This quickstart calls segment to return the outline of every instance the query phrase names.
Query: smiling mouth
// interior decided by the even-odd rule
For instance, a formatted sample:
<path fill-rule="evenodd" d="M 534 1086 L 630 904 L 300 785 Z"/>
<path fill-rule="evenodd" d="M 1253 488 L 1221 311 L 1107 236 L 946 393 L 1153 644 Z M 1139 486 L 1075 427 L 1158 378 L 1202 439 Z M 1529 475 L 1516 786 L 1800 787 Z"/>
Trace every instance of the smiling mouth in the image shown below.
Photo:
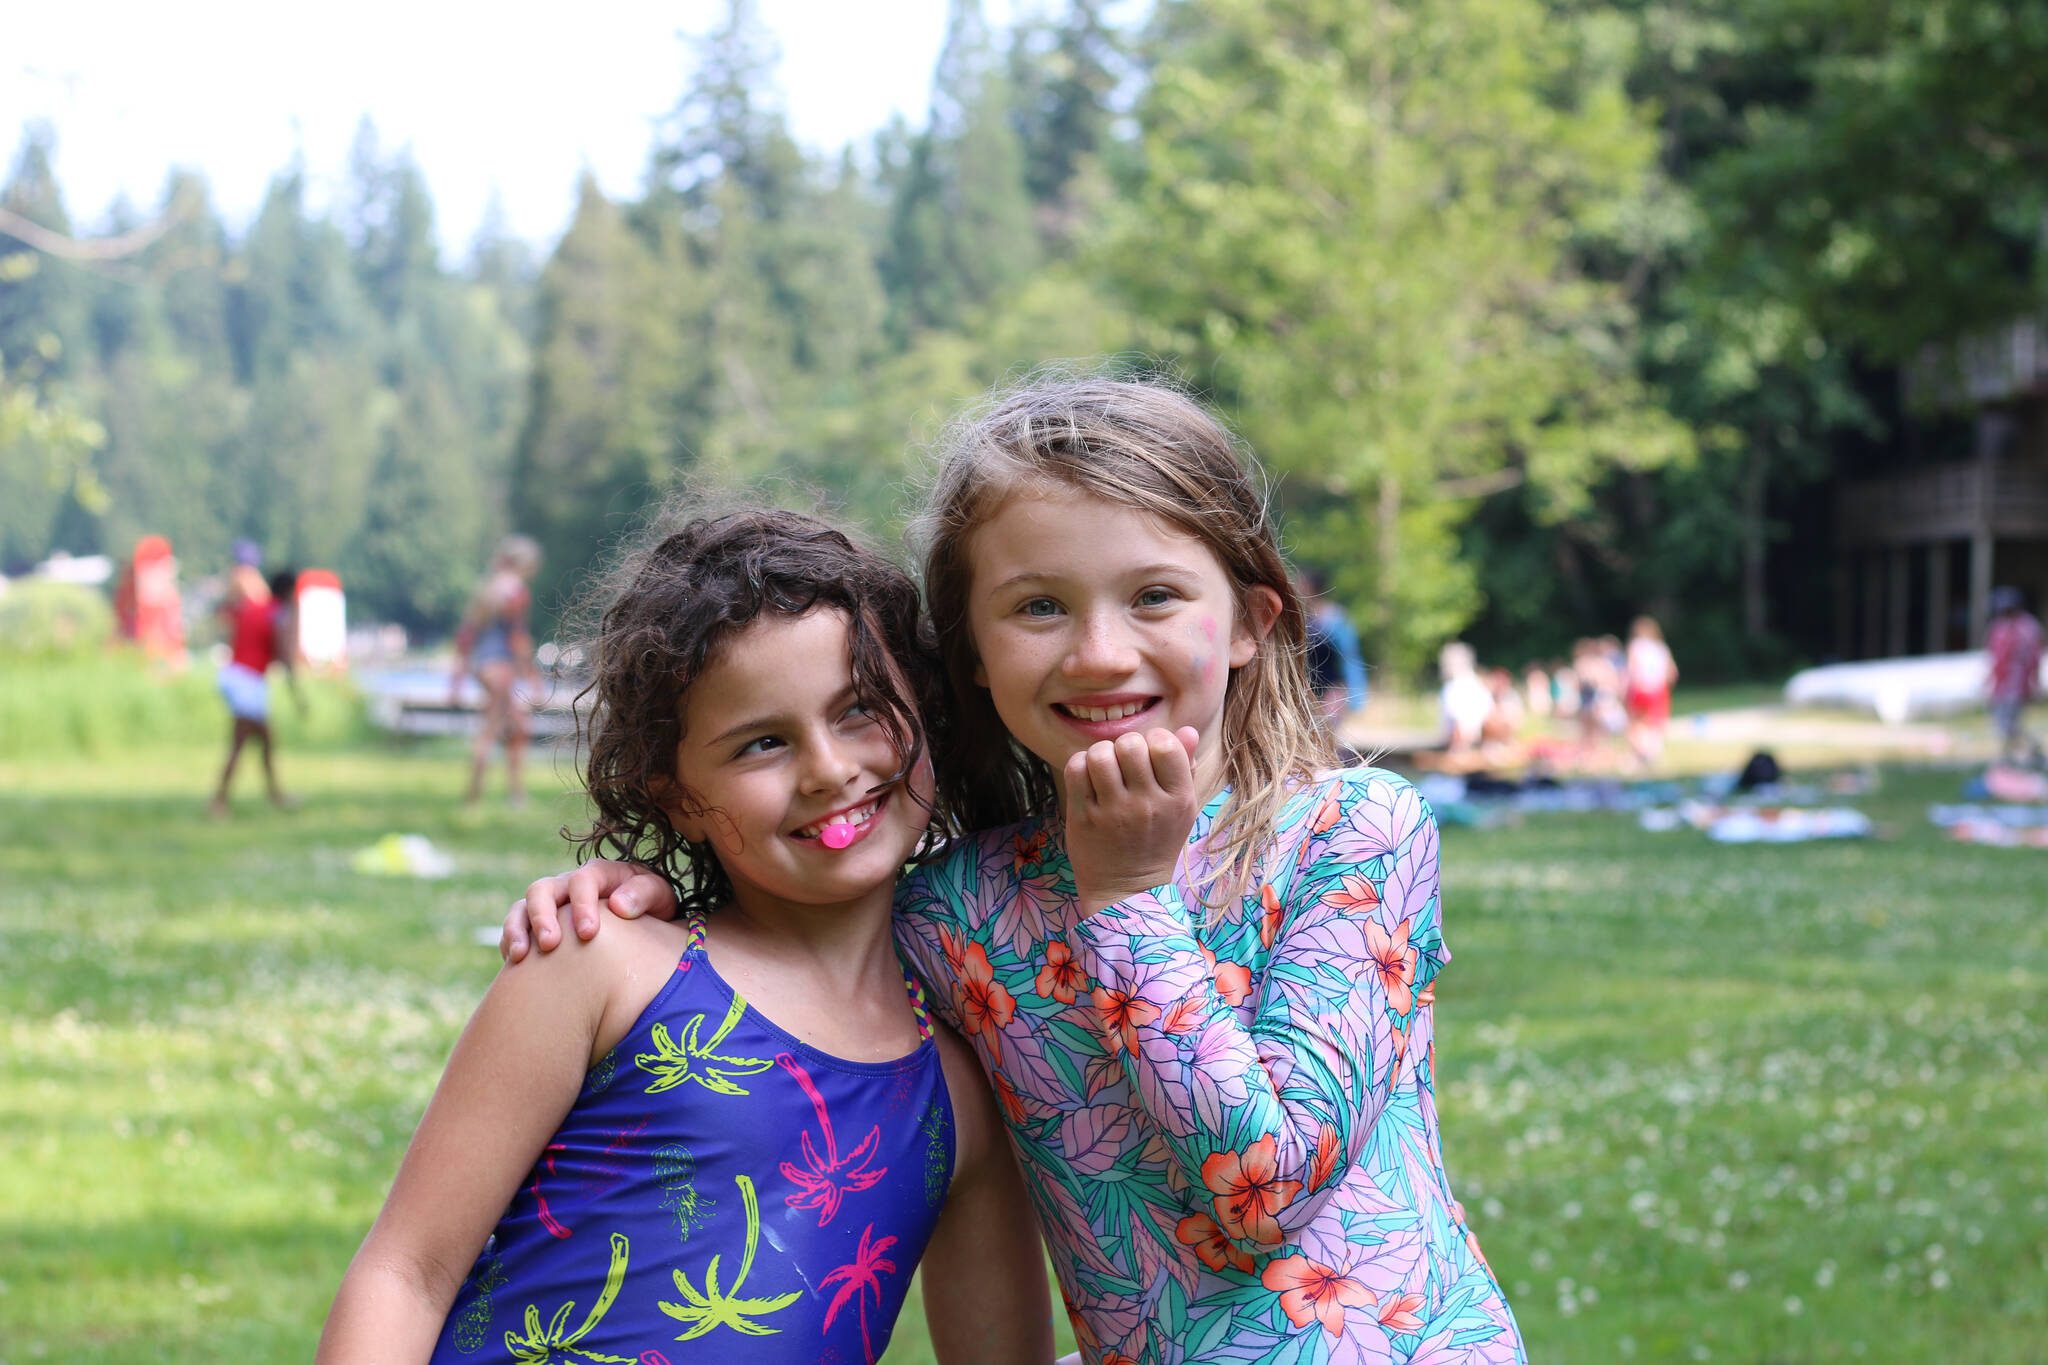
<path fill-rule="evenodd" d="M 1105 707 L 1080 705 L 1069 703 L 1054 703 L 1054 709 L 1070 718 L 1089 723 L 1104 723 L 1125 719 L 1149 709 L 1157 702 L 1158 698 L 1147 698 Z"/>
<path fill-rule="evenodd" d="M 861 805 L 834 813 L 817 822 L 794 831 L 792 837 L 809 840 L 820 839 L 829 828 L 844 827 L 844 833 L 835 837 L 842 838 L 859 833 L 876 817 L 889 798 L 885 794 Z"/>

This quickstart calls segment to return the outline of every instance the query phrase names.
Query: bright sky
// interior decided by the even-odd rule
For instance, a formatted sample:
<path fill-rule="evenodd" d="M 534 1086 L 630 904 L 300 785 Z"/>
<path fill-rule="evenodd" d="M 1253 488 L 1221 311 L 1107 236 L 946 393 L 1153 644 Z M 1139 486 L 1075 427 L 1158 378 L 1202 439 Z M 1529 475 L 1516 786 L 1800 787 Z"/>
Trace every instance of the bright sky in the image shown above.
<path fill-rule="evenodd" d="M 639 192 L 654 120 L 672 108 L 684 84 L 687 50 L 676 34 L 709 32 L 725 9 L 720 0 L 606 0 L 584 7 L 449 0 L 359 0 L 347 6 L 274 0 L 101 0 L 9 6 L 0 56 L 0 149 L 9 168 L 28 120 L 45 119 L 57 130 L 56 169 L 74 225 L 89 230 L 120 194 L 144 210 L 157 204 L 168 168 L 181 164 L 207 175 L 217 211 L 239 232 L 258 208 L 270 178 L 302 152 L 317 202 L 339 183 L 360 117 L 371 116 L 386 148 L 409 143 L 433 193 L 443 248 L 463 255 L 495 189 L 513 232 L 546 248 L 567 223 L 577 176 L 586 165 L 614 196 Z M 945 20 L 946 0 L 759 0 L 759 11 L 781 44 L 780 86 L 793 133 L 809 147 L 833 149 L 880 128 L 894 111 L 921 125 Z M 992 28 L 1008 21 L 1013 3 L 984 0 Z"/>

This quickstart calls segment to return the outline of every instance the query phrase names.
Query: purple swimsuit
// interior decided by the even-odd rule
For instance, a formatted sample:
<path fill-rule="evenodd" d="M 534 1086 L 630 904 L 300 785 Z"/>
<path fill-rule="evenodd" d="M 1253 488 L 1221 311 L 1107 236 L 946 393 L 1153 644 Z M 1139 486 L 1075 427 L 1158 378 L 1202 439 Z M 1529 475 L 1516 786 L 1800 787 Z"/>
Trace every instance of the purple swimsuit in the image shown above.
<path fill-rule="evenodd" d="M 432 1361 L 599 1362 L 872 1362 L 881 1354 L 947 1192 L 955 1161 L 953 1114 L 936 1047 L 916 984 L 906 977 L 923 1042 L 907 1056 L 880 1064 L 841 1060 L 808 1047 L 750 1008 L 715 971 L 704 952 L 702 920 L 691 920 L 689 942 L 671 977 L 618 1044 L 589 1072 L 578 1098 L 487 1242 L 444 1323 Z"/>

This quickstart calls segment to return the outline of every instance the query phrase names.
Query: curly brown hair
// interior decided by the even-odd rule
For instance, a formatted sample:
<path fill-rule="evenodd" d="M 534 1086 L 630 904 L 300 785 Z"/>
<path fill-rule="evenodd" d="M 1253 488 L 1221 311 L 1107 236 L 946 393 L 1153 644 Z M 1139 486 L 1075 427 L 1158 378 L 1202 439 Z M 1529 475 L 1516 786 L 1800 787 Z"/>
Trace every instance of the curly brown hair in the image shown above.
<path fill-rule="evenodd" d="M 685 695 L 727 642 L 766 612 L 795 619 L 818 609 L 839 611 L 847 619 L 855 697 L 882 722 L 900 765 L 892 783 L 907 775 L 928 749 L 928 730 L 944 716 L 944 672 L 913 581 L 900 567 L 823 521 L 799 513 L 763 508 L 684 518 L 688 504 L 662 514 L 640 548 L 628 552 L 596 592 L 594 626 L 583 649 L 592 676 L 577 698 L 586 787 L 596 811 L 590 829 L 575 838 L 579 857 L 613 857 L 645 864 L 671 882 L 681 912 L 710 912 L 731 899 L 732 882 L 710 845 L 682 838 L 668 809 L 692 810 L 697 799 L 680 785 L 676 769 Z M 926 835 L 926 850 L 953 828 L 941 814 Z"/>

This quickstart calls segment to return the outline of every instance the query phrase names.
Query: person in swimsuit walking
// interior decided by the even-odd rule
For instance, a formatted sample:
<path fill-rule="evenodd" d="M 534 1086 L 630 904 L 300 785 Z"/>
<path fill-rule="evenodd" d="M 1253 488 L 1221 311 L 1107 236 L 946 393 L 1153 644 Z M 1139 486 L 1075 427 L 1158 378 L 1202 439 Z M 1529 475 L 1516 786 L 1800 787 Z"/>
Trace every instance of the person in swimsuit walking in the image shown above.
<path fill-rule="evenodd" d="M 474 741 L 466 802 L 474 806 L 480 799 L 491 752 L 501 741 L 505 752 L 509 802 L 515 806 L 524 802 L 523 759 L 529 733 L 525 702 L 516 694 L 517 683 L 537 679 L 528 620 L 531 603 L 530 583 L 539 565 L 539 546 L 529 537 L 512 534 L 499 543 L 489 569 L 472 595 L 456 635 L 456 666 L 450 678 L 450 704 L 458 700 L 463 677 L 473 677 L 483 692 L 482 720 Z"/>

